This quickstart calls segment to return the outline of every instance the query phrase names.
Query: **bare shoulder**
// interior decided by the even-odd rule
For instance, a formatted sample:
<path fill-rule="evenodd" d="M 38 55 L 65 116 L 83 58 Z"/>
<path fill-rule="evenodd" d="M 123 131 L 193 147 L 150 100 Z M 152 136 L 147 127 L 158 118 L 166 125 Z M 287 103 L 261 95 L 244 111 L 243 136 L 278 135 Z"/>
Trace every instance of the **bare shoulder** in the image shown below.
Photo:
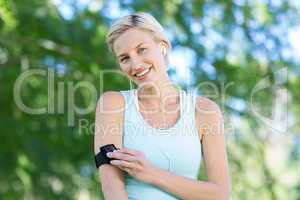
<path fill-rule="evenodd" d="M 105 91 L 100 97 L 97 104 L 97 111 L 103 112 L 108 111 L 121 111 L 124 107 L 125 105 L 125 101 L 123 95 L 118 91 Z"/>
<path fill-rule="evenodd" d="M 218 104 L 210 99 L 206 97 L 201 96 L 197 96 L 196 99 L 196 113 L 201 116 L 202 116 L 202 120 L 201 121 L 213 120 L 214 119 L 216 120 L 222 118 L 222 113 L 220 108 Z"/>
<path fill-rule="evenodd" d="M 215 102 L 206 97 L 201 96 L 197 96 L 196 99 L 196 117 L 195 115 L 196 121 L 196 126 L 200 135 L 201 140 L 203 140 L 204 136 L 210 134 L 208 133 L 214 134 L 217 130 L 217 132 L 222 131 L 221 129 L 217 129 L 217 127 L 222 127 L 223 125 L 223 116 L 220 108 L 218 104 Z"/>

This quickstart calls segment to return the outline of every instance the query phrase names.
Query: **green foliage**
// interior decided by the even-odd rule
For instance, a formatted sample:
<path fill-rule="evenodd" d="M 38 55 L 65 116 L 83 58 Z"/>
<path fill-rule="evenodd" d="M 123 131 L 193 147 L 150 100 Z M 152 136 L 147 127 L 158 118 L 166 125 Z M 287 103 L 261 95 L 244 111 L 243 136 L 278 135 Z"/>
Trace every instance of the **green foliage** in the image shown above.
<path fill-rule="evenodd" d="M 193 85 L 201 94 L 209 96 L 214 92 L 211 88 L 201 84 L 207 82 L 217 86 L 219 94 L 210 98 L 219 103 L 225 116 L 232 191 L 232 199 L 300 199 L 299 159 L 299 140 L 300 98 L 299 64 L 283 52 L 291 51 L 287 40 L 288 30 L 299 24 L 299 7 L 286 0 L 278 5 L 255 1 L 179 1 L 99 1 L 91 0 L 86 6 L 78 1 L 61 1 L 63 5 L 56 5 L 54 1 L 26 0 L 0 0 L 0 131 L 1 135 L 0 156 L 0 198 L 7 199 L 76 199 L 83 198 L 87 195 L 87 199 L 103 199 L 93 157 L 93 134 L 94 110 L 86 114 L 75 113 L 73 121 L 69 114 L 70 110 L 68 106 L 73 99 L 77 107 L 95 106 L 96 100 L 83 86 L 77 90 L 74 98 L 67 92 L 81 82 L 95 86 L 98 98 L 103 91 L 129 89 L 129 81 L 123 77 L 107 74 L 102 78 L 100 71 L 104 69 L 119 69 L 112 55 L 105 44 L 105 37 L 111 22 L 115 19 L 114 12 L 120 16 L 127 12 L 144 11 L 152 13 L 166 28 L 172 37 L 173 48 L 186 47 L 196 54 L 192 67 Z M 281 78 L 275 75 L 277 71 L 285 67 L 288 71 L 288 78 L 282 87 L 287 89 L 288 97 L 288 127 L 279 134 L 252 113 L 251 93 L 256 85 L 263 79 L 268 77 L 272 86 Z M 275 113 L 274 99 L 279 96 L 276 87 L 268 87 L 253 98 L 256 107 L 270 119 Z M 16 102 L 15 92 L 17 80 L 29 70 L 41 70 L 42 75 L 31 76 L 21 86 L 21 96 L 24 104 L 33 108 L 40 108 L 55 105 L 42 114 L 31 114 L 24 112 Z M 52 79 L 54 98 L 50 98 L 48 87 Z M 198 179 L 206 179 L 203 165 Z M 70 17 L 60 10 L 65 6 L 71 12 Z M 234 105 L 234 100 L 246 106 L 242 109 Z M 112 4 L 120 6 L 118 11 L 112 10 Z M 220 95 L 226 85 L 228 86 L 224 95 Z M 89 128 L 79 127 L 86 122 Z M 182 83 L 182 88 L 191 87 Z"/>

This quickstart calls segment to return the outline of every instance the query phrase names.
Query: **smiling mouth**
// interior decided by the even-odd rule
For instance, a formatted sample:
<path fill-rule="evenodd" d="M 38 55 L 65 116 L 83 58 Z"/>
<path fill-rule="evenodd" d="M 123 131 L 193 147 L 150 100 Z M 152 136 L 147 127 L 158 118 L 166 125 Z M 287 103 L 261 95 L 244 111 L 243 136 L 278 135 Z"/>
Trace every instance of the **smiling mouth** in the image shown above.
<path fill-rule="evenodd" d="M 152 69 L 152 66 L 142 72 L 140 73 L 135 74 L 134 76 L 138 78 L 142 78 L 148 74 Z"/>

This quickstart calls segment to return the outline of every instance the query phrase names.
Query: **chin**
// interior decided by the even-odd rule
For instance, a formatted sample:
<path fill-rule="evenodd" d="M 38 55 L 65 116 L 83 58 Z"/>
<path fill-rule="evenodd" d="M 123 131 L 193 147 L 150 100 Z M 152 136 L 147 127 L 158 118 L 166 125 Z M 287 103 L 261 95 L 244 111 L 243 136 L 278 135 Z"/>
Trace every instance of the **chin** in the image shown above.
<path fill-rule="evenodd" d="M 139 82 L 136 84 L 140 87 L 147 88 L 151 88 L 156 87 L 154 88 L 159 89 L 160 85 L 159 81 L 157 80 L 158 78 L 157 76 L 154 81 L 153 79 L 142 81 L 143 82 Z"/>

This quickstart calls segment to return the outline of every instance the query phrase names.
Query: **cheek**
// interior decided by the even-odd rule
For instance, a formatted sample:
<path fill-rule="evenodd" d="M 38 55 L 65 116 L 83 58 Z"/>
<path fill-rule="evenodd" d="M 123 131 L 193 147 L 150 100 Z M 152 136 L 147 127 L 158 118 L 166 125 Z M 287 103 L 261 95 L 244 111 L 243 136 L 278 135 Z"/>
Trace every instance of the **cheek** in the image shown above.
<path fill-rule="evenodd" d="M 129 71 L 129 67 L 128 66 L 123 64 L 119 64 L 120 68 L 122 71 L 127 73 Z"/>
<path fill-rule="evenodd" d="M 162 66 L 164 63 L 164 59 L 162 55 L 161 57 L 161 54 L 156 52 L 152 55 L 152 59 L 157 66 Z"/>
<path fill-rule="evenodd" d="M 148 60 L 154 63 L 159 64 L 160 63 L 160 59 L 161 59 L 159 54 L 155 51 L 156 52 L 152 52 L 148 54 L 145 56 L 146 60 Z"/>
<path fill-rule="evenodd" d="M 126 77 L 129 78 L 130 78 L 130 68 L 127 64 L 126 66 L 122 65 L 121 67 L 120 65 L 121 70 Z"/>
<path fill-rule="evenodd" d="M 162 59 L 163 61 L 163 57 L 164 57 L 161 52 L 160 50 L 155 50 L 157 51 L 153 52 L 153 58 L 154 56 L 156 60 L 160 62 Z"/>

